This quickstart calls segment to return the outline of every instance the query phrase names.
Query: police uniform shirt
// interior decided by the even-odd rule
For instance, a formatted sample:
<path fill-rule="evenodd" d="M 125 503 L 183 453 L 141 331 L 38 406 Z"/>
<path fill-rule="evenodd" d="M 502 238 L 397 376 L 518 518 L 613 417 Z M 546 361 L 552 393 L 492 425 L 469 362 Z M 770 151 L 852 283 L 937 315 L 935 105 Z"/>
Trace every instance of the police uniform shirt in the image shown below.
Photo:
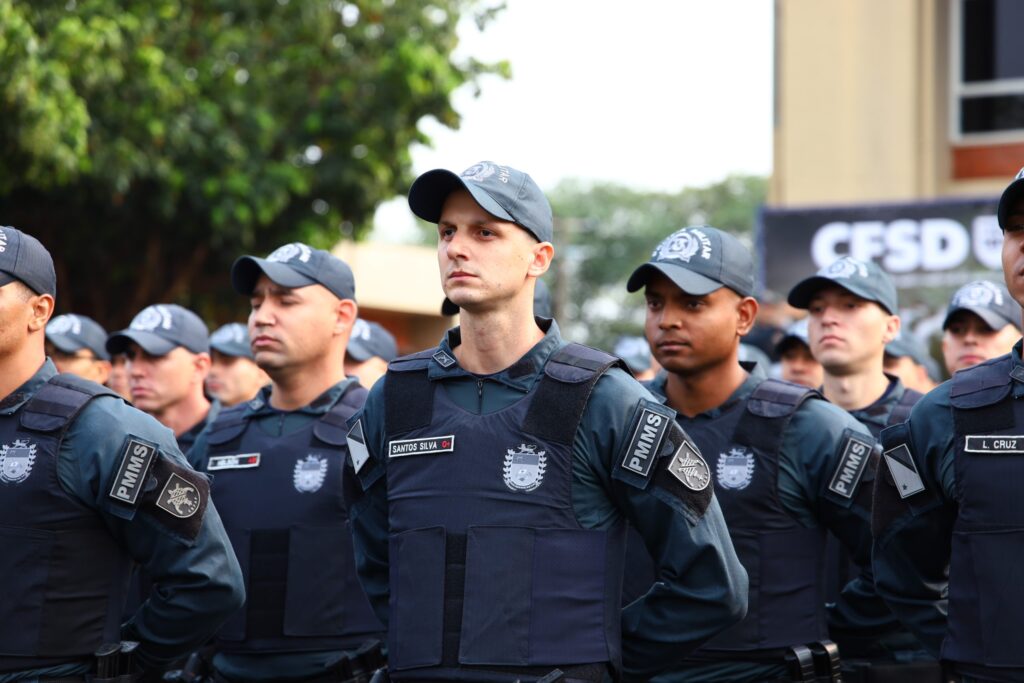
<path fill-rule="evenodd" d="M 867 427 L 876 438 L 885 427 L 889 425 L 893 412 L 905 397 L 911 401 L 919 400 L 921 396 L 918 392 L 906 388 L 898 377 L 886 373 L 889 383 L 883 395 L 867 407 L 855 410 L 849 411 L 852 416 Z"/>
<path fill-rule="evenodd" d="M 858 601 L 877 599 L 871 587 L 869 510 L 857 501 L 864 469 L 859 467 L 860 460 L 853 459 L 851 446 L 863 451 L 864 444 L 874 441 L 867 429 L 845 411 L 826 401 L 811 399 L 800 404 L 783 433 L 778 455 L 777 495 L 784 510 L 804 528 L 826 528 L 836 535 L 850 552 L 860 570 L 839 596 L 839 604 L 853 603 L 859 611 Z M 708 452 L 701 439 L 702 431 L 714 430 L 716 421 L 725 413 L 736 409 L 739 402 L 744 402 L 767 377 L 759 364 L 743 363 L 749 376 L 723 404 L 692 417 L 678 416 L 677 421 L 692 436 L 710 464 L 718 486 L 725 479 L 727 487 L 737 489 L 748 485 L 757 472 L 730 470 L 728 456 L 733 454 Z M 737 661 L 689 661 L 685 668 L 659 676 L 655 681 L 741 681 L 764 680 L 786 675 L 785 665 Z M 667 376 L 658 376 L 647 385 L 654 394 L 664 398 Z"/>
<path fill-rule="evenodd" d="M 349 652 L 326 652 L 278 653 L 273 654 L 217 653 L 214 658 L 214 665 L 218 672 L 232 679 L 269 681 L 310 676 L 324 672 L 326 667 Z M 307 405 L 292 411 L 284 411 L 273 408 L 270 403 L 271 385 L 263 386 L 255 397 L 246 403 L 244 415 L 255 422 L 249 427 L 259 429 L 270 436 L 279 437 L 296 432 L 304 428 L 311 422 L 322 418 L 338 401 L 356 379 L 348 378 L 333 386 Z M 198 468 L 203 468 L 209 449 L 208 439 L 209 429 L 199 435 L 189 453 L 189 460 Z M 338 533 L 346 533 L 341 528 Z"/>
<path fill-rule="evenodd" d="M 878 591 L 903 623 L 910 628 L 933 656 L 954 661 L 958 672 L 986 681 L 1024 681 L 1024 661 L 1020 657 L 1021 589 L 1019 541 L 1020 533 L 1020 473 L 1024 449 L 1018 405 L 1024 394 L 1024 368 L 1019 340 L 1011 353 L 961 372 L 924 396 L 913 409 L 908 421 L 882 432 L 882 461 L 875 487 L 873 521 L 873 564 Z M 951 649 L 980 638 L 988 651 L 971 662 Z M 981 544 L 986 538 L 1007 544 L 992 557 Z M 958 388 L 956 382 L 965 372 L 970 379 Z M 991 379 L 979 383 L 981 366 Z M 958 625 L 957 616 L 956 599 L 961 600 Z"/>
<path fill-rule="evenodd" d="M 746 611 L 747 577 L 735 554 L 717 502 L 712 496 L 702 516 L 686 514 L 643 490 L 629 486 L 612 475 L 631 435 L 631 419 L 642 401 L 653 401 L 653 397 L 624 371 L 613 367 L 596 381 L 572 444 L 572 507 L 578 524 L 585 529 L 607 529 L 620 524 L 625 517 L 638 528 L 650 551 L 659 559 L 659 580 L 648 593 L 621 611 L 624 680 L 649 680 L 653 674 L 669 666 L 716 633 L 735 622 Z M 541 378 L 551 355 L 566 346 L 554 321 L 537 319 L 546 334 L 527 354 L 506 370 L 486 376 L 473 375 L 459 367 L 451 350 L 461 342 L 458 327 L 449 332 L 426 371 L 430 382 L 439 382 L 447 400 L 473 415 L 489 415 L 520 402 Z M 389 593 L 388 570 L 389 519 L 386 481 L 383 474 L 373 480 L 350 509 L 360 577 L 380 619 L 387 625 Z M 362 425 L 369 459 L 359 476 L 380 466 L 380 456 L 386 452 L 384 381 L 373 387 L 363 411 L 349 422 Z M 447 457 L 461 457 L 457 450 Z"/>
<path fill-rule="evenodd" d="M 89 402 L 71 424 L 61 442 L 56 469 L 58 483 L 65 493 L 100 516 L 119 547 L 145 568 L 158 588 L 122 630 L 123 639 L 143 642 L 135 654 L 144 667 L 159 667 L 201 645 L 214 629 L 243 603 L 244 593 L 240 570 L 215 507 L 206 499 L 205 479 L 190 469 L 177 448 L 173 434 L 151 417 L 126 404 L 120 397 L 100 396 Z M 36 374 L 0 404 L 0 416 L 10 416 L 24 406 L 57 371 L 48 359 Z M 132 497 L 133 478 L 125 475 L 125 465 L 131 457 L 125 447 L 132 442 L 147 444 L 144 472 L 150 473 L 138 478 L 146 490 Z M 12 674 L 0 674 L 0 682 L 20 680 L 31 674 L 50 678 L 86 673 L 92 661 Z M 46 466 L 37 460 L 26 469 L 5 465 L 0 491 L 29 482 L 34 473 L 39 476 Z M 189 495 L 179 499 L 149 490 L 159 486 L 166 492 L 171 483 Z M 127 504 L 125 498 L 135 498 L 135 503 Z"/>

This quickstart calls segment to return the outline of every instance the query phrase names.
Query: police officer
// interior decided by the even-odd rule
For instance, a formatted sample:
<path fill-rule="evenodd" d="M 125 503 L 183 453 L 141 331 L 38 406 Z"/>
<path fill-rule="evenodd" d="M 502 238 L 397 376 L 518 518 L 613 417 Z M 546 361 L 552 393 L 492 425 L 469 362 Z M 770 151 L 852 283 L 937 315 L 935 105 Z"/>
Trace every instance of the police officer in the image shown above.
<path fill-rule="evenodd" d="M 146 308 L 135 316 L 127 329 L 118 331 L 107 339 L 106 348 L 110 354 L 127 354 L 129 385 L 134 405 L 153 416 L 174 432 L 180 449 L 187 454 L 195 439 L 210 420 L 215 417 L 219 406 L 212 407 L 204 392 L 204 384 L 210 365 L 208 330 L 205 324 L 194 312 L 175 304 L 156 304 Z"/>
<path fill-rule="evenodd" d="M 537 279 L 535 283 L 534 296 L 533 300 L 534 306 L 533 310 L 536 317 L 549 318 L 553 318 L 553 308 L 550 290 L 542 279 Z M 447 297 L 445 297 L 441 309 L 441 314 L 445 316 L 454 316 L 460 313 L 460 308 Z"/>
<path fill-rule="evenodd" d="M 951 299 L 943 324 L 942 349 L 945 364 L 950 376 L 958 371 L 1005 354 L 1021 336 L 1021 306 L 1012 298 L 1004 285 L 986 281 L 975 281 L 965 285 L 956 291 Z"/>
<path fill-rule="evenodd" d="M 107 333 L 97 322 L 85 316 L 74 314 L 65 314 L 55 317 L 47 324 L 45 337 L 47 354 L 61 373 L 70 373 L 99 384 L 107 384 L 112 368 L 110 357 L 105 348 Z"/>
<path fill-rule="evenodd" d="M 740 340 L 752 328 L 759 306 L 753 297 L 754 269 L 752 255 L 731 235 L 710 226 L 679 229 L 659 244 L 648 261 L 633 272 L 626 286 L 630 292 L 645 289 L 647 341 L 665 371 L 648 386 L 677 412 L 677 420 L 709 460 L 715 480 L 715 488 L 739 556 L 750 577 L 750 610 L 744 620 L 710 641 L 678 668 L 655 679 L 659 681 L 740 682 L 795 678 L 815 669 L 813 650 L 819 650 L 818 674 L 838 674 L 838 658 L 827 638 L 827 621 L 822 592 L 826 529 L 833 531 L 850 551 L 863 571 L 840 602 L 857 601 L 871 594 L 869 511 L 856 494 L 875 442 L 866 429 L 852 417 L 807 387 L 767 378 L 764 366 L 739 361 Z"/>
<path fill-rule="evenodd" d="M 553 259 L 551 207 L 529 175 L 507 166 L 482 161 L 460 175 L 437 169 L 420 176 L 410 189 L 409 205 L 419 218 L 438 224 L 438 257 L 443 290 L 461 309 L 461 327 L 450 330 L 438 347 L 392 361 L 384 380 L 374 385 L 360 418 L 351 422 L 350 446 L 353 471 L 365 495 L 353 502 L 352 519 L 360 576 L 377 612 L 389 627 L 389 666 L 393 681 L 601 681 L 621 667 L 625 680 L 645 681 L 744 614 L 747 576 L 737 561 L 712 489 L 707 464 L 665 408 L 603 352 L 562 341 L 556 322 L 534 316 L 533 287 Z M 626 522 L 634 524 L 657 562 L 659 582 L 619 614 L 625 540 Z"/>
<path fill-rule="evenodd" d="M 0 681 L 86 681 L 86 674 L 110 677 L 111 654 L 94 667 L 93 654 L 101 645 L 125 639 L 142 642 L 134 652 L 134 661 L 155 676 L 163 665 L 202 642 L 244 600 L 240 571 L 214 506 L 209 501 L 207 479 L 188 468 L 167 429 L 99 385 L 57 371 L 44 355 L 44 328 L 54 308 L 56 281 L 51 255 L 35 238 L 11 227 L 0 227 L 0 395 L 0 575 L 4 590 L 0 607 Z M 132 558 L 146 567 L 160 589 L 122 626 L 122 601 Z"/>
<path fill-rule="evenodd" d="M 355 321 L 345 354 L 344 367 L 346 376 L 355 376 L 364 387 L 371 387 L 386 371 L 388 363 L 398 355 L 397 344 L 394 336 L 378 323 L 359 318 Z"/>
<path fill-rule="evenodd" d="M 780 374 L 781 379 L 811 388 L 817 389 L 821 387 L 823 380 L 823 369 L 820 363 L 815 359 L 810 350 L 807 331 L 809 323 L 805 317 L 789 325 L 775 348 L 775 355 L 779 358 Z"/>
<path fill-rule="evenodd" d="M 938 366 L 925 345 L 912 333 L 902 329 L 897 336 L 885 346 L 883 365 L 885 373 L 899 378 L 905 388 L 915 391 L 922 395 L 935 387 L 938 376 Z"/>
<path fill-rule="evenodd" d="M 229 681 L 364 681 L 380 664 L 381 628 L 356 577 L 340 474 L 347 455 L 345 422 L 361 406 L 367 394 L 355 378 L 345 378 L 341 361 L 357 313 L 353 276 L 348 266 L 328 252 L 293 242 L 277 249 L 265 259 L 244 255 L 232 267 L 232 283 L 237 292 L 250 298 L 249 332 L 255 361 L 272 379 L 251 401 L 223 410 L 196 442 L 189 458 L 215 476 L 214 494 L 249 586 L 249 601 L 218 634 L 213 666 L 218 676 Z"/>
<path fill-rule="evenodd" d="M 217 329 L 210 337 L 211 366 L 206 379 L 206 392 L 224 407 L 229 407 L 253 398 L 261 387 L 269 383 L 269 377 L 256 363 L 252 354 L 248 332 L 246 326 L 240 323 L 229 323 Z"/>
<path fill-rule="evenodd" d="M 878 589 L 902 621 L 919 636 L 930 652 L 948 662 L 962 681 L 1024 681 L 1024 651 L 1020 646 L 1020 622 L 1024 609 L 1024 585 L 1017 573 L 1024 534 L 1020 483 L 1024 477 L 1024 431 L 1024 365 L 1020 340 L 1009 353 L 960 371 L 927 395 L 914 408 L 907 423 L 891 427 L 882 433 L 883 466 L 875 489 L 874 532 L 874 566 Z M 1002 194 L 998 209 L 998 221 L 1003 232 L 1002 265 L 1008 291 L 1018 303 L 1024 302 L 1024 169 Z"/>
<path fill-rule="evenodd" d="M 920 394 L 904 387 L 898 377 L 884 373 L 884 349 L 900 332 L 896 289 L 891 278 L 874 263 L 861 261 L 848 256 L 841 258 L 800 282 L 789 292 L 788 301 L 792 306 L 808 310 L 808 331 L 811 350 L 824 368 L 823 394 L 828 400 L 842 408 L 867 427 L 875 438 L 885 426 L 905 421 Z M 830 633 L 842 651 L 848 680 L 906 680 L 914 675 L 926 680 L 938 679 L 939 671 L 912 635 L 905 630 L 874 590 L 856 602 L 837 603 L 830 613 Z M 831 597 L 850 575 L 849 562 L 841 548 L 832 539 L 829 558 L 827 594 Z M 878 456 L 877 451 L 865 468 L 859 493 L 861 505 L 869 509 Z M 913 662 L 902 669 L 896 664 L 894 651 L 901 662 Z"/>

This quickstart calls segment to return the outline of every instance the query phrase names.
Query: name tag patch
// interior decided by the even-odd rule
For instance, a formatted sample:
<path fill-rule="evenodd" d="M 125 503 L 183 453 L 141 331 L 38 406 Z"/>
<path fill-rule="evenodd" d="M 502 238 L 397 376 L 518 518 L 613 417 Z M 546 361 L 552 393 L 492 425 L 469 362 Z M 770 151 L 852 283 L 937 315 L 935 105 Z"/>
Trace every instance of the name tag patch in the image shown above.
<path fill-rule="evenodd" d="M 644 408 L 641 412 L 622 463 L 623 468 L 647 478 L 650 474 L 652 466 L 661 447 L 664 436 L 672 419 L 663 414 Z"/>
<path fill-rule="evenodd" d="M 260 466 L 261 453 L 248 453 L 244 454 L 217 456 L 211 456 L 208 460 L 207 467 L 207 471 L 215 471 L 256 468 Z"/>
<path fill-rule="evenodd" d="M 899 493 L 900 497 L 904 499 L 925 490 L 925 488 L 908 447 L 904 443 L 899 445 L 883 453 L 885 461 Z"/>
<path fill-rule="evenodd" d="M 151 467 L 156 451 L 154 446 L 129 437 L 126 441 L 121 462 L 108 495 L 113 499 L 131 505 L 135 504 L 144 484 L 146 475 Z"/>
<path fill-rule="evenodd" d="M 1024 454 L 1024 435 L 966 435 L 965 440 L 965 452 L 988 454 Z"/>
<path fill-rule="evenodd" d="M 446 453 L 454 452 L 454 434 L 445 436 L 427 437 L 415 439 L 388 441 L 388 456 L 392 458 L 416 455 L 422 455 Z"/>
<path fill-rule="evenodd" d="M 842 454 L 836 469 L 828 487 L 829 490 L 845 498 L 852 498 L 865 471 L 874 445 L 865 439 L 850 435 L 844 442 Z"/>

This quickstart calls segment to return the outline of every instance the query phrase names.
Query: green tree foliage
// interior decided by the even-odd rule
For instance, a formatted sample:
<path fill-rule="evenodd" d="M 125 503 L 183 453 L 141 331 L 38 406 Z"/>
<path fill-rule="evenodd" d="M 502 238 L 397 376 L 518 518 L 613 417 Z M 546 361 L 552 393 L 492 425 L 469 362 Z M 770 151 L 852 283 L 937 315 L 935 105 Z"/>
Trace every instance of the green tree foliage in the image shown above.
<path fill-rule="evenodd" d="M 416 126 L 427 115 L 455 128 L 460 120 L 449 102 L 453 90 L 487 72 L 505 72 L 508 65 L 452 61 L 458 18 L 471 10 L 484 22 L 496 9 L 477 7 L 477 0 L 432 0 L 428 3 L 377 0 L 0 0 L 0 220 L 39 236 L 55 256 L 61 288 L 58 308 L 80 310 L 116 326 L 148 302 L 175 301 L 198 307 L 211 318 L 221 318 L 245 305 L 227 292 L 227 267 L 240 253 L 261 253 L 296 238 L 323 247 L 364 232 L 378 203 L 409 187 L 411 144 L 428 142 Z"/>
<path fill-rule="evenodd" d="M 655 246 L 673 231 L 685 226 L 706 224 L 731 232 L 750 246 L 757 209 L 764 201 L 768 181 L 762 177 L 736 175 L 705 187 L 684 189 L 677 193 L 644 192 L 613 184 L 586 184 L 575 181 L 564 181 L 548 194 L 556 219 L 556 246 L 555 273 L 548 278 L 553 284 L 560 319 L 568 329 L 571 339 L 610 349 L 620 334 L 642 334 L 644 311 L 642 293 L 628 294 L 625 289 L 626 280 L 633 270 L 648 259 Z"/>

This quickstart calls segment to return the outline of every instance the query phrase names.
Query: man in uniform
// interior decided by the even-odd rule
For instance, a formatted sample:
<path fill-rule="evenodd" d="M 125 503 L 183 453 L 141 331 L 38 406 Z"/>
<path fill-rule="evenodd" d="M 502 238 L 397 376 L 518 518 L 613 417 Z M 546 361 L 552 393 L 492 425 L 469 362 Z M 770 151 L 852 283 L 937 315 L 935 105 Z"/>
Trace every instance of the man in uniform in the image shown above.
<path fill-rule="evenodd" d="M 355 321 L 345 354 L 344 365 L 345 375 L 356 377 L 364 387 L 370 388 L 386 371 L 388 363 L 398 355 L 397 344 L 393 335 L 380 324 L 359 318 Z"/>
<path fill-rule="evenodd" d="M 828 638 L 826 610 L 822 596 L 826 530 L 834 532 L 856 560 L 862 572 L 839 600 L 843 608 L 871 596 L 869 506 L 859 490 L 875 442 L 865 428 L 845 412 L 823 400 L 815 390 L 767 377 L 765 367 L 739 361 L 739 343 L 755 322 L 758 305 L 753 297 L 754 267 L 750 252 L 729 234 L 709 226 L 679 229 L 658 245 L 649 261 L 633 271 L 626 288 L 631 292 L 645 289 L 647 341 L 664 372 L 647 386 L 677 412 L 677 420 L 708 459 L 715 476 L 715 489 L 739 556 L 750 577 L 750 610 L 743 621 L 715 638 L 676 669 L 654 680 L 736 683 L 780 679 L 815 669 L 813 650 L 819 650 L 818 673 L 823 676 L 838 674 L 838 658 Z"/>
<path fill-rule="evenodd" d="M 873 262 L 864 262 L 847 256 L 841 258 L 800 282 L 790 291 L 788 301 L 792 306 L 808 310 L 810 350 L 824 368 L 823 393 L 826 399 L 842 408 L 867 427 L 876 439 L 884 427 L 905 421 L 920 394 L 904 387 L 899 379 L 883 372 L 885 346 L 900 332 L 896 289 L 890 277 Z M 923 651 L 920 643 L 903 627 L 873 589 L 854 609 L 845 609 L 838 603 L 830 615 L 830 634 L 839 645 L 847 666 L 857 668 L 847 672 L 848 679 L 876 680 L 890 674 L 902 679 L 919 674 L 924 682 L 939 677 L 938 668 Z M 850 559 L 834 539 L 830 539 L 827 595 L 831 598 L 851 576 Z M 865 471 L 860 491 L 862 506 L 869 508 L 878 455 L 876 451 Z M 913 661 L 920 672 L 895 668 L 894 660 Z"/>
<path fill-rule="evenodd" d="M 106 348 L 110 354 L 127 354 L 129 385 L 134 405 L 153 416 L 174 432 L 180 449 L 187 454 L 197 436 L 211 418 L 211 403 L 204 394 L 204 384 L 210 365 L 208 330 L 205 324 L 194 312 L 175 304 L 156 304 L 146 308 L 135 316 L 127 329 L 116 332 L 107 339 Z"/>
<path fill-rule="evenodd" d="M 534 285 L 553 259 L 551 207 L 530 176 L 510 167 L 482 161 L 460 175 L 438 169 L 419 176 L 409 192 L 412 213 L 438 225 L 438 257 L 442 286 L 448 298 L 461 308 L 461 327 L 450 330 L 438 347 L 392 361 L 384 380 L 376 384 L 349 435 L 353 472 L 364 495 L 353 503 L 352 520 L 360 577 L 379 616 L 387 623 L 390 675 L 395 681 L 603 681 L 616 670 L 628 681 L 645 681 L 744 615 L 747 578 L 737 559 L 712 490 L 708 466 L 666 409 L 603 352 L 562 341 L 555 321 L 534 316 Z M 657 565 L 658 581 L 640 599 L 620 610 L 624 549 L 626 523 L 635 525 Z"/>
<path fill-rule="evenodd" d="M 942 350 L 945 364 L 950 376 L 959 371 L 1005 354 L 1021 336 L 1021 306 L 1012 298 L 1004 285 L 986 281 L 974 281 L 958 289 L 951 299 L 943 324 Z"/>
<path fill-rule="evenodd" d="M 1024 364 L 1020 340 L 1009 353 L 962 370 L 924 397 L 912 410 L 909 421 L 882 432 L 883 466 L 876 484 L 873 517 L 875 573 L 878 589 L 902 621 L 918 635 L 929 651 L 949 664 L 964 683 L 995 681 L 1024 681 L 1024 650 L 1020 646 L 1020 625 L 1024 607 L 1024 585 L 1018 571 L 1024 528 L 1024 509 L 1020 504 L 1024 466 Z M 1003 233 L 1002 264 L 1007 291 L 1018 303 L 1024 302 L 1024 169 L 1007 188 L 999 201 L 998 220 Z"/>
<path fill-rule="evenodd" d="M 884 371 L 889 375 L 899 378 L 905 388 L 915 391 L 922 395 L 935 387 L 938 376 L 938 366 L 925 345 L 911 332 L 903 330 L 886 345 L 883 361 Z"/>
<path fill-rule="evenodd" d="M 250 346 L 250 340 L 246 326 L 240 323 L 229 323 L 217 329 L 210 337 L 211 366 L 206 379 L 206 392 L 224 407 L 229 407 L 253 398 L 259 390 L 270 381 L 266 373 L 256 364 Z"/>
<path fill-rule="evenodd" d="M 60 373 L 70 373 L 99 384 L 107 384 L 112 368 L 110 357 L 105 348 L 107 333 L 97 322 L 85 316 L 74 314 L 64 314 L 55 317 L 47 324 L 45 337 L 46 341 L 46 352 Z"/>
<path fill-rule="evenodd" d="M 355 378 L 345 378 L 341 362 L 357 312 L 353 276 L 347 265 L 331 254 L 297 242 L 281 246 L 265 259 L 244 255 L 232 267 L 232 283 L 237 292 L 250 298 L 249 334 L 255 361 L 272 379 L 251 401 L 222 411 L 194 445 L 189 458 L 215 476 L 214 495 L 248 583 L 250 600 L 218 633 L 212 665 L 218 677 L 231 681 L 365 681 L 382 663 L 379 644 L 382 630 L 356 577 L 341 474 L 347 455 L 346 422 L 362 405 L 366 392 Z"/>
<path fill-rule="evenodd" d="M 789 325 L 775 348 L 775 355 L 779 360 L 781 379 L 811 388 L 817 389 L 821 387 L 824 375 L 821 364 L 815 359 L 810 350 L 807 331 L 809 323 L 805 317 Z"/>
<path fill-rule="evenodd" d="M 37 239 L 10 227 L 0 227 L 0 409 L 0 581 L 5 589 L 0 605 L 0 681 L 81 681 L 113 680 L 118 668 L 131 666 L 126 653 L 118 663 L 115 646 L 96 661 L 93 654 L 104 644 L 124 640 L 139 641 L 133 660 L 156 681 L 161 667 L 203 642 L 244 600 L 241 575 L 218 514 L 209 499 L 207 479 L 189 469 L 167 429 L 99 385 L 57 371 L 44 354 L 45 325 L 53 311 L 56 283 L 51 256 Z M 132 559 L 146 567 L 159 590 L 122 626 L 122 602 Z"/>

